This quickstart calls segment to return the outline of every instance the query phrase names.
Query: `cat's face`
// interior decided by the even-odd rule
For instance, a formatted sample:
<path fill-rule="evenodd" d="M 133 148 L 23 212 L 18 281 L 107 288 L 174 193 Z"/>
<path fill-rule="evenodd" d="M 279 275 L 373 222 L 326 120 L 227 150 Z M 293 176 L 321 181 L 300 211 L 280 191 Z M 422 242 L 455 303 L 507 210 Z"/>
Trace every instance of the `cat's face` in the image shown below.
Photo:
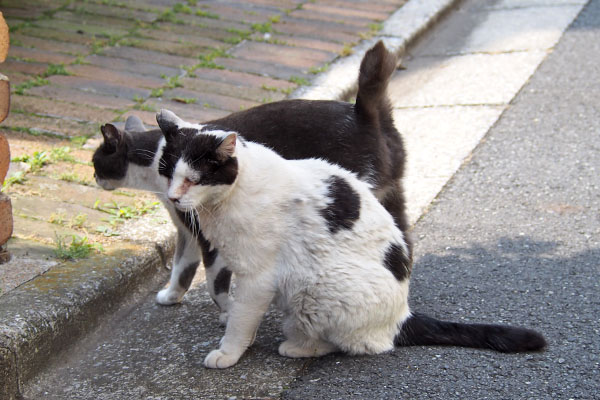
<path fill-rule="evenodd" d="M 157 116 L 157 120 L 164 134 L 167 141 L 159 167 L 159 173 L 170 181 L 167 196 L 177 208 L 183 211 L 187 211 L 193 208 L 201 208 L 212 205 L 218 202 L 236 180 L 238 171 L 238 162 L 235 154 L 237 138 L 237 133 L 217 130 L 206 130 L 203 126 L 190 124 L 180 119 L 174 114 L 167 110 L 162 110 Z"/>
<path fill-rule="evenodd" d="M 107 190 L 112 190 L 124 186 L 124 182 L 127 175 L 128 166 L 127 151 L 127 145 L 124 139 L 124 133 L 111 124 L 106 124 L 101 127 L 101 131 L 104 139 L 104 141 L 95 152 L 92 159 L 94 167 L 94 176 L 98 185 Z"/>

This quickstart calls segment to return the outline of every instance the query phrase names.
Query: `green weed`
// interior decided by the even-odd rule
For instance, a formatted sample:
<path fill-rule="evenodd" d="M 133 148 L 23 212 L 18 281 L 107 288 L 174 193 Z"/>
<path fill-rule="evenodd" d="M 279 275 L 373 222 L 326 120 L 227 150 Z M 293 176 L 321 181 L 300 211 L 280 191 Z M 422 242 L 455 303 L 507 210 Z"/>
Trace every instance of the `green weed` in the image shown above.
<path fill-rule="evenodd" d="M 2 190 L 4 190 L 10 187 L 11 185 L 16 184 L 24 184 L 24 183 L 27 179 L 24 172 L 22 171 L 18 171 L 4 181 L 2 185 Z"/>
<path fill-rule="evenodd" d="M 196 16 L 213 19 L 220 19 L 220 17 L 218 14 L 212 13 L 208 11 L 202 10 L 197 10 L 195 14 Z"/>
<path fill-rule="evenodd" d="M 28 155 L 17 157 L 11 159 L 12 162 L 22 162 L 26 164 L 30 167 L 29 171 L 34 172 L 39 171 L 42 167 L 50 162 L 50 159 L 48 155 L 45 151 L 35 151 L 32 155 Z"/>
<path fill-rule="evenodd" d="M 66 236 L 59 236 L 57 233 L 55 241 L 56 248 L 53 250 L 56 257 L 63 260 L 72 260 L 76 259 L 87 258 L 93 251 L 100 252 L 105 251 L 100 244 L 93 244 L 88 242 L 88 238 L 86 236 L 82 237 L 75 235 L 71 235 L 70 241 Z"/>
<path fill-rule="evenodd" d="M 198 101 L 197 100 L 196 98 L 188 98 L 176 97 L 171 100 L 186 104 L 194 104 Z"/>
<path fill-rule="evenodd" d="M 54 75 L 67 75 L 65 76 L 71 75 L 65 68 L 64 64 L 49 64 L 45 72 L 40 76 L 45 77 L 46 77 Z"/>
<path fill-rule="evenodd" d="M 13 91 L 15 94 L 22 95 L 26 92 L 25 91 L 33 87 L 35 87 L 44 86 L 49 84 L 49 81 L 39 76 L 37 76 L 33 78 L 20 84 L 16 85 Z"/>
<path fill-rule="evenodd" d="M 302 86 L 310 84 L 308 83 L 310 82 L 306 79 L 302 77 L 295 76 L 291 76 L 289 79 L 289 81 L 296 84 Z"/>
<path fill-rule="evenodd" d="M 271 22 L 266 22 L 264 23 L 255 23 L 251 25 L 252 29 L 257 32 L 264 33 L 269 33 L 273 31 Z"/>

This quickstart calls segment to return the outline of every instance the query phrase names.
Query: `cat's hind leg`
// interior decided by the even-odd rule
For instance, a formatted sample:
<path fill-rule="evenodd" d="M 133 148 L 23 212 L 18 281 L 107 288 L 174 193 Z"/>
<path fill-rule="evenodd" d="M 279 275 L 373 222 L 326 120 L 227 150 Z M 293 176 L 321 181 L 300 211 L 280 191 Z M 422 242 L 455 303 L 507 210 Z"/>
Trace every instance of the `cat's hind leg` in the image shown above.
<path fill-rule="evenodd" d="M 177 241 L 172 270 L 171 271 L 170 282 L 168 287 L 158 292 L 156 300 L 160 305 L 172 305 L 180 302 L 190 286 L 197 269 L 200 262 L 200 250 L 196 240 L 192 238 L 182 229 L 178 229 L 177 236 Z"/>
<path fill-rule="evenodd" d="M 280 355 L 292 358 L 319 357 L 339 350 L 335 345 L 319 338 L 312 338 L 306 334 L 300 329 L 294 317 L 289 316 L 284 319 L 283 330 L 287 340 L 280 344 L 278 351 Z"/>

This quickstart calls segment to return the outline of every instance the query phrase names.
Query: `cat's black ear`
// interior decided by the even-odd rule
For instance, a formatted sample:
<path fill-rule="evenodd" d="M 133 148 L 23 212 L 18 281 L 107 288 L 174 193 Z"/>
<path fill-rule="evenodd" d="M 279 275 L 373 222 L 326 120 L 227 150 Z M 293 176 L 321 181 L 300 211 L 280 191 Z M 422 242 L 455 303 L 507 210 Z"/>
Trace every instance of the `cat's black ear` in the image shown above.
<path fill-rule="evenodd" d="M 109 123 L 101 126 L 101 132 L 104 138 L 105 148 L 108 152 L 115 152 L 119 144 L 123 139 L 122 132 L 114 125 Z"/>
<path fill-rule="evenodd" d="M 237 134 L 234 132 L 230 132 L 225 138 L 218 147 L 216 151 L 217 155 L 221 161 L 224 161 L 235 154 L 236 145 L 237 139 Z"/>
<path fill-rule="evenodd" d="M 171 111 L 165 109 L 161 109 L 156 115 L 157 122 L 166 139 L 169 140 L 177 134 L 179 127 L 183 121 Z"/>

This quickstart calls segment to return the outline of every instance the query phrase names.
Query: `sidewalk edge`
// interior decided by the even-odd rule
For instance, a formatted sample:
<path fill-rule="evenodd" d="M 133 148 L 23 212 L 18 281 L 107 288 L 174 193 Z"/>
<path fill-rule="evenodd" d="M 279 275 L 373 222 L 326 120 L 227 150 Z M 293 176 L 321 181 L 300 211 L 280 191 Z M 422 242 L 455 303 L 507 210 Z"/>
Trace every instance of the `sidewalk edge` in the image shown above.
<path fill-rule="evenodd" d="M 377 35 L 362 42 L 353 48 L 353 54 L 346 57 L 339 58 L 332 64 L 328 70 L 318 75 L 310 86 L 301 86 L 288 97 L 292 99 L 333 100 L 344 100 L 357 90 L 357 80 L 360 63 L 366 51 L 374 45 L 377 41 L 382 40 L 388 49 L 399 57 L 405 54 L 406 49 L 453 7 L 462 0 L 430 0 L 426 2 L 419 0 L 409 0 L 386 20 Z"/>
<path fill-rule="evenodd" d="M 54 356 L 93 329 L 102 317 L 113 311 L 137 290 L 157 277 L 170 257 L 174 247 L 175 234 L 158 243 L 128 244 L 129 248 L 110 255 L 100 255 L 78 263 L 63 263 L 53 267 L 45 273 L 11 291 L 0 298 L 0 380 L 5 383 L 0 388 L 0 399 L 19 399 L 25 383 L 43 369 Z"/>

